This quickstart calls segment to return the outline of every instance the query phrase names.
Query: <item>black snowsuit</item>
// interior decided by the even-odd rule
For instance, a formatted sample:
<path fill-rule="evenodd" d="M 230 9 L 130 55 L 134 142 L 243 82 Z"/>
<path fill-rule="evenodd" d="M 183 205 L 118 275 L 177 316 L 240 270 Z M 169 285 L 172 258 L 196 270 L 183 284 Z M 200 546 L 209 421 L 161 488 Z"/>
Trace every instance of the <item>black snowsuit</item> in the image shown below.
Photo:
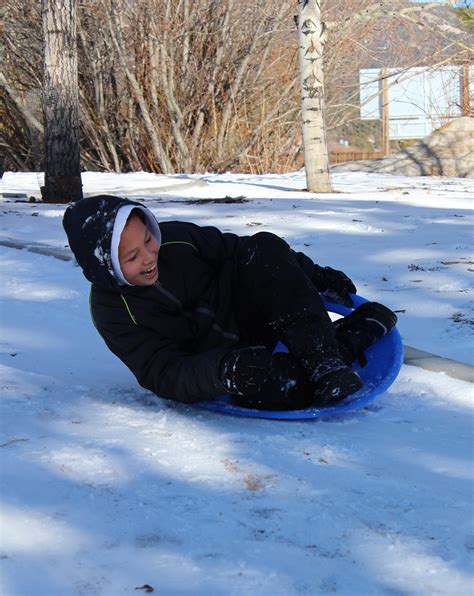
<path fill-rule="evenodd" d="M 219 376 L 219 363 L 226 352 L 237 347 L 263 344 L 272 350 L 279 336 L 279 325 L 301 314 L 326 323 L 328 316 L 318 292 L 326 290 L 325 270 L 314 264 L 305 254 L 294 252 L 281 238 L 266 232 L 244 237 L 221 232 L 214 227 L 201 227 L 191 223 L 175 221 L 159 223 L 162 237 L 158 261 L 159 279 L 153 286 L 119 286 L 114 276 L 110 255 L 111 236 L 116 213 L 123 205 L 144 205 L 115 197 L 100 196 L 83 199 L 66 210 L 63 224 L 72 250 L 87 279 L 92 283 L 90 305 L 94 324 L 110 350 L 120 358 L 136 377 L 140 385 L 165 398 L 188 403 L 211 398 L 226 392 Z"/>

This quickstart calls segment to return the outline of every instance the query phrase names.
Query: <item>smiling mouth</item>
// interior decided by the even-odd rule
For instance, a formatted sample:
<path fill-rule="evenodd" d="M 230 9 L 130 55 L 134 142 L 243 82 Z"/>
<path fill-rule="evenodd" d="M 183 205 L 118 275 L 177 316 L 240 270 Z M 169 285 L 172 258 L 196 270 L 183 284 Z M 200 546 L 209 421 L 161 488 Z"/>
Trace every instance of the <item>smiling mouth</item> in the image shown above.
<path fill-rule="evenodd" d="M 155 274 L 157 267 L 158 266 L 154 265 L 152 267 L 148 269 L 143 271 L 142 274 L 146 275 L 144 276 L 150 277 Z"/>

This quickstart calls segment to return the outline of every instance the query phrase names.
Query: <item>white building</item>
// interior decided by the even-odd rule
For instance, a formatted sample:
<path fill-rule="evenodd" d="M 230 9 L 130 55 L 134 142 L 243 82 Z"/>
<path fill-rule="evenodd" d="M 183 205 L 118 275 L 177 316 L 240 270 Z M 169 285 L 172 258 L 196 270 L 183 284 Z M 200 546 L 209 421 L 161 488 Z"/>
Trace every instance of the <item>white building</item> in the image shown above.
<path fill-rule="evenodd" d="M 386 92 L 389 123 L 389 137 L 394 140 L 423 138 L 445 123 L 463 115 L 463 104 L 466 100 L 466 84 L 470 99 L 470 110 L 474 110 L 474 65 L 469 67 L 457 66 L 447 66 L 433 70 L 422 67 L 412 68 L 405 70 L 391 68 L 383 69 L 384 77 L 382 75 L 382 69 L 364 69 L 360 71 L 360 94 L 361 116 L 362 120 L 383 119 L 383 78 L 388 82 Z M 468 81 L 464 82 L 467 74 Z"/>

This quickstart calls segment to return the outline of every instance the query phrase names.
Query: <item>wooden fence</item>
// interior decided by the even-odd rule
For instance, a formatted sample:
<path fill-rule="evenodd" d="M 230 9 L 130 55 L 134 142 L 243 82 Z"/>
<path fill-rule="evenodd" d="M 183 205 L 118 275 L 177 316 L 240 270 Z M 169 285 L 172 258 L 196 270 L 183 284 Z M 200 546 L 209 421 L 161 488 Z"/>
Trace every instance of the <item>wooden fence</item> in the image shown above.
<path fill-rule="evenodd" d="M 329 155 L 329 160 L 331 164 L 343 163 L 343 162 L 363 160 L 370 160 L 379 158 L 384 156 L 384 151 L 349 151 L 331 151 Z"/>

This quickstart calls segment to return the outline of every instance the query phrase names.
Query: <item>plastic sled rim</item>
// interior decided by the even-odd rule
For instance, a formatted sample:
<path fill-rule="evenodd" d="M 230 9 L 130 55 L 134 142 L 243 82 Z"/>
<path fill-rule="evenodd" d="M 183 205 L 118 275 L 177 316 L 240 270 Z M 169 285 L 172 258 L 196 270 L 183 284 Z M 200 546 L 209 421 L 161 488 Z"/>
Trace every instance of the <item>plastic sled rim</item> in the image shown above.
<path fill-rule="evenodd" d="M 397 377 L 403 363 L 403 345 L 399 330 L 395 326 L 389 333 L 365 352 L 368 362 L 367 368 L 371 371 L 370 364 L 375 362 L 381 355 L 391 355 L 390 365 L 383 375 L 378 378 L 376 382 L 368 382 L 357 392 L 349 396 L 343 401 L 333 406 L 321 408 L 316 407 L 294 410 L 260 410 L 241 407 L 231 403 L 231 397 L 227 395 L 218 396 L 213 400 L 197 402 L 193 405 L 201 409 L 227 415 L 274 420 L 310 420 L 333 417 L 359 408 L 373 401 L 390 387 Z M 345 316 L 368 300 L 359 295 L 351 295 L 353 302 L 353 308 L 332 302 L 323 297 L 325 305 L 328 311 Z M 361 375 L 363 382 L 367 372 L 356 365 L 354 367 Z M 288 351 L 283 346 L 277 347 L 275 351 Z"/>

